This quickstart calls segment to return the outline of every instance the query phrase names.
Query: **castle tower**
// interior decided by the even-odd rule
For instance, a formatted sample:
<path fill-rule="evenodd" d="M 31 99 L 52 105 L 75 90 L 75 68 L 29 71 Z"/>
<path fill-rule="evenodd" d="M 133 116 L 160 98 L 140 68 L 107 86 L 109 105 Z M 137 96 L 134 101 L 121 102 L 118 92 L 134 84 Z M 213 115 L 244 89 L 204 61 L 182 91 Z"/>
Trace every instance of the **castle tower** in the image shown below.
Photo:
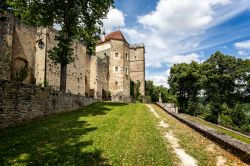
<path fill-rule="evenodd" d="M 145 94 L 145 48 L 143 44 L 133 44 L 135 45 L 130 45 L 130 76 L 131 80 L 135 82 L 140 81 L 140 92 L 143 97 Z"/>
<path fill-rule="evenodd" d="M 96 47 L 96 56 L 100 58 L 102 58 L 105 56 L 109 56 L 109 90 L 111 94 L 112 101 L 127 102 L 129 102 L 131 98 L 130 97 L 130 71 L 129 73 L 130 65 L 129 57 L 130 49 L 129 44 L 124 37 L 121 31 L 117 31 L 109 34 L 105 37 L 105 40 L 100 42 Z"/>

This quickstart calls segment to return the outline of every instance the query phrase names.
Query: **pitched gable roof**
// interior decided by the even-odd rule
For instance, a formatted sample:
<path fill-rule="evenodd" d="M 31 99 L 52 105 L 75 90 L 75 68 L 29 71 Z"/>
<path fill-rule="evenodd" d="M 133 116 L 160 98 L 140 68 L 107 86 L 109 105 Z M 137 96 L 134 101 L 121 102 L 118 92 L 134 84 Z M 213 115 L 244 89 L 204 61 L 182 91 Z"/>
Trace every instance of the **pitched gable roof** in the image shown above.
<path fill-rule="evenodd" d="M 105 40 L 103 41 L 101 41 L 97 44 L 99 44 L 112 40 L 118 40 L 123 41 L 127 43 L 128 43 L 120 30 L 118 31 L 113 32 L 109 33 L 106 37 L 105 35 Z"/>

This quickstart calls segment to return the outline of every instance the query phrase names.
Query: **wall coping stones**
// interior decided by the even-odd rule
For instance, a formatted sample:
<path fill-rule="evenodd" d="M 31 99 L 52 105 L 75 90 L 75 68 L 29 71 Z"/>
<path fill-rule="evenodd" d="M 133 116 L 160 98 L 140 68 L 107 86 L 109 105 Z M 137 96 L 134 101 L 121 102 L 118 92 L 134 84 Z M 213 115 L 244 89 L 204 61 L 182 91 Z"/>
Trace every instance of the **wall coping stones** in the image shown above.
<path fill-rule="evenodd" d="M 202 134 L 209 139 L 216 143 L 223 148 L 228 151 L 239 157 L 240 159 L 248 164 L 250 164 L 250 145 L 241 141 L 238 140 L 226 134 L 222 133 L 220 133 L 214 129 L 211 128 L 192 121 L 184 117 L 177 113 L 168 111 L 164 106 L 162 103 L 157 103 L 157 105 L 170 115 L 178 120 L 183 123 L 194 129 Z"/>

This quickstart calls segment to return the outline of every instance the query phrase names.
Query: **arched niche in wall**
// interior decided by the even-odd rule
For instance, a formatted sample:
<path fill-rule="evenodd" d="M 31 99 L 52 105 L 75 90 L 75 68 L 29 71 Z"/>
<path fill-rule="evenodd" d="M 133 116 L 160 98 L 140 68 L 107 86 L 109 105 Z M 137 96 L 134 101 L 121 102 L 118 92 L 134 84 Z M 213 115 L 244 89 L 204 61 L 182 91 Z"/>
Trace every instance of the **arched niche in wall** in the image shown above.
<path fill-rule="evenodd" d="M 13 68 L 13 73 L 12 73 L 14 80 L 20 82 L 24 82 L 28 83 L 29 69 L 29 65 L 27 60 L 23 58 L 19 57 L 18 57 L 14 59 Z"/>

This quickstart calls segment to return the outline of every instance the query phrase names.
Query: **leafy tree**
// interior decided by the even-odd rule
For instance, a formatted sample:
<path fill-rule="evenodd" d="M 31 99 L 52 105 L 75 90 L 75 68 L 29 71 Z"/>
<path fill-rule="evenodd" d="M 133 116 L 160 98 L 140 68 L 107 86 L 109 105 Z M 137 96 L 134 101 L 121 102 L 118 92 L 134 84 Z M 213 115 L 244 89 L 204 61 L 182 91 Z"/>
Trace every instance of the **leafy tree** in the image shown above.
<path fill-rule="evenodd" d="M 238 126 L 242 126 L 242 125 L 246 124 L 250 125 L 250 122 L 247 120 L 249 120 L 248 116 L 250 116 L 249 114 L 250 112 L 250 104 L 236 104 L 236 105 L 233 110 L 231 114 L 232 119 L 234 124 Z"/>
<path fill-rule="evenodd" d="M 162 100 L 164 102 L 166 102 L 177 103 L 176 98 L 169 90 L 169 89 L 166 88 L 162 86 L 155 86 L 153 83 L 153 81 L 146 81 L 145 84 L 145 92 L 146 96 L 148 96 L 151 100 L 153 102 L 158 102 L 159 100 L 159 94 L 161 94 Z"/>
<path fill-rule="evenodd" d="M 109 9 L 113 5 L 113 0 L 71 0 L 63 0 L 65 1 L 57 0 L 7 0 L 8 3 L 12 8 L 16 16 L 20 18 L 28 24 L 51 27 L 55 24 L 59 24 L 61 28 L 56 39 L 58 41 L 58 45 L 49 51 L 49 57 L 55 62 L 61 64 L 61 69 L 60 90 L 65 92 L 66 88 L 66 81 L 67 65 L 74 61 L 73 56 L 72 58 L 73 51 L 71 47 L 74 39 L 80 39 L 84 40 L 88 48 L 91 48 L 87 52 L 93 54 L 93 47 L 97 39 L 98 34 L 100 31 L 96 26 L 97 24 L 102 25 L 101 19 L 105 17 Z"/>
<path fill-rule="evenodd" d="M 170 91 L 177 96 L 177 100 L 181 110 L 195 116 L 199 115 L 199 116 L 205 118 L 204 119 L 214 123 L 221 123 L 223 125 L 234 127 L 242 131 L 250 132 L 250 108 L 249 104 L 250 98 L 250 59 L 243 60 L 232 56 L 225 55 L 220 52 L 217 52 L 201 64 L 194 62 L 190 64 L 182 64 L 174 65 L 171 69 L 170 76 L 168 80 L 170 87 Z"/>
<path fill-rule="evenodd" d="M 202 81 L 202 76 L 200 72 L 200 66 L 201 65 L 196 62 L 192 62 L 191 64 L 186 64 L 184 63 L 175 65 L 171 68 L 170 75 L 168 82 L 171 90 L 177 97 L 178 102 L 180 107 L 180 111 L 184 112 L 185 111 L 187 110 L 188 106 L 188 102 L 192 103 L 196 103 L 197 101 L 197 96 L 202 84 L 201 79 Z"/>
<path fill-rule="evenodd" d="M 237 59 L 237 63 L 235 73 L 235 90 L 234 97 L 236 102 L 239 102 L 244 103 L 250 101 L 250 60 L 248 59 L 244 60 L 240 59 Z"/>
<path fill-rule="evenodd" d="M 145 92 L 146 96 L 151 96 L 153 94 L 154 88 L 153 81 L 147 81 L 146 79 L 145 84 Z"/>
<path fill-rule="evenodd" d="M 217 117 L 217 123 L 220 123 L 220 115 L 222 111 L 222 107 L 221 107 L 224 102 L 230 105 L 232 105 L 233 104 L 232 99 L 234 95 L 235 85 L 235 72 L 237 63 L 235 58 L 230 56 L 225 55 L 219 52 L 216 52 L 215 54 L 211 56 L 208 60 L 204 62 L 203 67 L 203 73 L 205 77 L 204 81 L 204 85 L 205 93 L 208 102 L 211 103 L 212 107 L 212 111 L 214 112 Z"/>

